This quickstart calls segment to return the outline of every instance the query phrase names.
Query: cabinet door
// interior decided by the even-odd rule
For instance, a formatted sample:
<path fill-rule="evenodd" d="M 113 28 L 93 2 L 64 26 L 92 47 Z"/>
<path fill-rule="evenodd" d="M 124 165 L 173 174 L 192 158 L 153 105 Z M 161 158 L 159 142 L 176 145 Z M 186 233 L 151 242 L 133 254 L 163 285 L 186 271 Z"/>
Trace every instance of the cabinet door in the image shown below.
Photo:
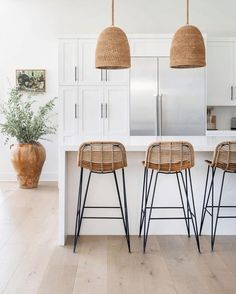
<path fill-rule="evenodd" d="M 78 60 L 77 55 L 78 51 L 77 40 L 71 39 L 66 39 L 64 40 L 60 40 L 59 47 L 59 84 L 62 85 L 73 85 L 77 83 L 78 77 L 78 64 L 77 66 Z"/>
<path fill-rule="evenodd" d="M 79 82 L 84 83 L 89 83 L 100 82 L 102 81 L 102 77 L 101 70 L 95 68 L 95 58 L 96 44 L 97 40 L 93 39 L 85 39 L 79 41 L 79 62 L 80 66 L 79 71 Z"/>
<path fill-rule="evenodd" d="M 125 86 L 105 86 L 104 120 L 105 120 L 104 135 L 111 138 L 119 136 L 121 137 L 128 136 L 129 132 L 129 88 Z"/>
<path fill-rule="evenodd" d="M 79 127 L 79 132 L 81 136 L 88 137 L 93 136 L 98 137 L 102 136 L 103 132 L 103 108 L 102 110 L 103 104 L 103 86 L 79 86 L 79 122 L 80 129 Z"/>
<path fill-rule="evenodd" d="M 129 82 L 129 69 L 123 69 L 121 70 L 106 70 L 104 74 L 103 72 L 103 80 L 110 84 L 128 84 Z M 105 79 L 104 77 L 105 75 Z"/>
<path fill-rule="evenodd" d="M 77 87 L 75 86 L 64 86 L 60 88 L 60 126 L 61 132 L 64 138 L 69 137 L 73 137 L 77 135 L 78 131 L 78 115 L 77 111 L 78 111 Z"/>
<path fill-rule="evenodd" d="M 209 41 L 207 51 L 207 85 L 207 104 L 213 106 L 229 106 L 234 104 L 235 102 L 233 99 L 234 73 L 234 43 L 229 41 L 230 42 L 218 41 Z"/>

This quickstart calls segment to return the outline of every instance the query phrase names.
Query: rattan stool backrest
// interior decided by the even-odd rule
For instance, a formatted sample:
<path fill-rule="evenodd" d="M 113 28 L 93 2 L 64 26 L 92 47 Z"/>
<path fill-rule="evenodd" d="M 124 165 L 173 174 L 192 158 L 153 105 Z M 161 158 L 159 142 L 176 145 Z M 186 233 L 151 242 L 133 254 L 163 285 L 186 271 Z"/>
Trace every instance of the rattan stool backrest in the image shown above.
<path fill-rule="evenodd" d="M 212 166 L 222 168 L 220 169 L 231 171 L 236 171 L 236 141 L 230 141 L 226 142 L 223 142 L 217 145 L 217 146 L 214 153 L 213 159 Z"/>
<path fill-rule="evenodd" d="M 125 147 L 121 143 L 117 142 L 99 141 L 95 141 L 93 142 L 86 142 L 81 145 L 79 149 L 77 161 L 79 167 L 88 169 L 94 172 L 102 173 L 109 172 L 122 168 L 127 166 L 127 163 Z"/>
<path fill-rule="evenodd" d="M 154 143 L 149 146 L 146 154 L 145 167 L 153 169 L 164 172 L 177 172 L 189 168 L 193 167 L 195 162 L 194 159 L 194 151 L 193 147 L 190 143 L 186 142 L 181 142 L 175 141 L 177 142 L 158 142 Z"/>

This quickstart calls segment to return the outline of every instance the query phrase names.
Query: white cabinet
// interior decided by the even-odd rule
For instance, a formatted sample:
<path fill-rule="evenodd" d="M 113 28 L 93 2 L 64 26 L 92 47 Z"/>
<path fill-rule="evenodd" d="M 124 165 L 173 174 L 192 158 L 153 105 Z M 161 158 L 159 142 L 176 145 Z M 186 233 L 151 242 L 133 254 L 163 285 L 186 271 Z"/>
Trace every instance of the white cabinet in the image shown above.
<path fill-rule="evenodd" d="M 96 69 L 95 64 L 95 55 L 97 39 L 93 38 L 83 39 L 70 39 L 60 40 L 59 47 L 59 85 L 108 85 L 129 84 L 129 70 L 104 70 Z"/>
<path fill-rule="evenodd" d="M 105 116 L 104 135 L 110 137 L 124 137 L 129 135 L 129 92 L 128 87 L 123 86 L 112 86 L 104 88 L 104 92 Z"/>
<path fill-rule="evenodd" d="M 79 41 L 79 82 L 84 83 L 95 83 L 100 82 L 102 81 L 101 70 L 97 69 L 96 70 L 95 63 L 96 40 L 94 39 L 83 39 Z"/>
<path fill-rule="evenodd" d="M 75 39 L 67 39 L 63 40 L 60 40 L 59 45 L 59 84 L 62 85 L 75 85 L 78 81 L 78 53 L 77 40 Z"/>
<path fill-rule="evenodd" d="M 60 87 L 60 94 L 59 92 L 60 98 L 60 130 L 63 135 L 64 139 L 66 137 L 74 137 L 78 132 L 78 94 L 77 87 L 71 86 L 62 86 L 64 87 Z"/>
<path fill-rule="evenodd" d="M 171 39 L 170 37 L 168 38 L 144 38 L 136 39 L 132 40 L 132 46 L 131 48 L 132 56 L 136 57 L 140 56 L 141 57 L 156 57 L 160 56 L 164 57 L 165 56 L 169 56 L 170 52 L 171 43 Z"/>
<path fill-rule="evenodd" d="M 236 105 L 236 82 L 234 73 L 236 70 L 236 66 L 235 57 L 236 59 L 235 50 L 235 41 L 208 41 L 207 54 L 207 105 L 214 106 L 227 106 Z"/>
<path fill-rule="evenodd" d="M 79 135 L 83 137 L 95 137 L 92 139 L 98 138 L 103 136 L 107 138 L 111 138 L 115 136 L 121 136 L 119 137 L 127 136 L 129 132 L 128 121 L 129 121 L 128 117 L 129 113 L 128 109 L 129 101 L 128 91 L 128 87 L 123 86 L 79 86 L 79 118 L 78 122 L 79 126 Z"/>
<path fill-rule="evenodd" d="M 103 86 L 80 86 L 79 89 L 79 136 L 91 136 L 98 137 L 103 135 L 103 122 L 102 118 L 103 114 Z"/>

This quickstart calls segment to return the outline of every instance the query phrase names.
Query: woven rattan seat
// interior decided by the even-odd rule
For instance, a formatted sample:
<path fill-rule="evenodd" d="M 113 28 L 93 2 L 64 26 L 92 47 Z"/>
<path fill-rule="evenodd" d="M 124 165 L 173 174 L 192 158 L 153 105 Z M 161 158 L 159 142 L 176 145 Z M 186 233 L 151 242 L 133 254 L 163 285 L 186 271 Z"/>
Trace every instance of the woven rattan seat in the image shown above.
<path fill-rule="evenodd" d="M 219 168 L 225 171 L 227 171 L 236 172 L 236 141 L 229 141 L 227 142 L 223 142 L 217 145 L 217 146 L 214 153 L 213 159 L 212 161 L 206 160 L 206 161 L 210 166 Z"/>
<path fill-rule="evenodd" d="M 86 142 L 81 145 L 79 149 L 77 162 L 79 167 L 91 170 L 91 171 L 101 173 L 109 172 L 126 167 L 127 165 L 126 153 L 125 148 L 121 143 L 117 142 L 111 142 L 95 141 L 93 142 Z"/>
<path fill-rule="evenodd" d="M 190 168 L 194 166 L 194 150 L 191 144 L 187 142 L 157 142 L 151 144 L 148 148 L 146 155 L 146 159 L 143 163 L 146 168 L 160 171 L 161 172 L 178 172 Z"/>

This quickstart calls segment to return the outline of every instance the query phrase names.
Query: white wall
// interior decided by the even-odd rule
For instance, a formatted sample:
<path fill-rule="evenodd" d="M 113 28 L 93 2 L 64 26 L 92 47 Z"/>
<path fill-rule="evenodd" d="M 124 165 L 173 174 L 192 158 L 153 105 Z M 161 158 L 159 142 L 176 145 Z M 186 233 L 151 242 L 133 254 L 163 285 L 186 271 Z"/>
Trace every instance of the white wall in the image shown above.
<path fill-rule="evenodd" d="M 110 0 L 0 0 L 0 98 L 5 97 L 9 87 L 8 78 L 13 86 L 15 82 L 15 68 L 43 68 L 47 70 L 47 94 L 39 95 L 37 99 L 44 101 L 58 95 L 57 84 L 57 39 L 60 35 L 83 33 L 97 33 L 110 23 Z M 179 25 L 184 24 L 185 12 L 185 0 L 117 0 L 116 19 L 116 24 L 122 27 L 129 33 L 173 33 Z M 236 0 L 191 0 L 191 23 L 195 24 L 205 33 L 211 36 L 236 36 L 236 20 L 235 16 L 236 6 Z M 42 179 L 57 179 L 57 137 L 54 135 L 52 143 L 45 143 L 47 150 L 47 161 L 45 166 Z M 14 174 L 9 159 L 9 148 L 3 145 L 3 139 L 1 135 L 0 140 L 0 179 L 14 179 Z"/>

